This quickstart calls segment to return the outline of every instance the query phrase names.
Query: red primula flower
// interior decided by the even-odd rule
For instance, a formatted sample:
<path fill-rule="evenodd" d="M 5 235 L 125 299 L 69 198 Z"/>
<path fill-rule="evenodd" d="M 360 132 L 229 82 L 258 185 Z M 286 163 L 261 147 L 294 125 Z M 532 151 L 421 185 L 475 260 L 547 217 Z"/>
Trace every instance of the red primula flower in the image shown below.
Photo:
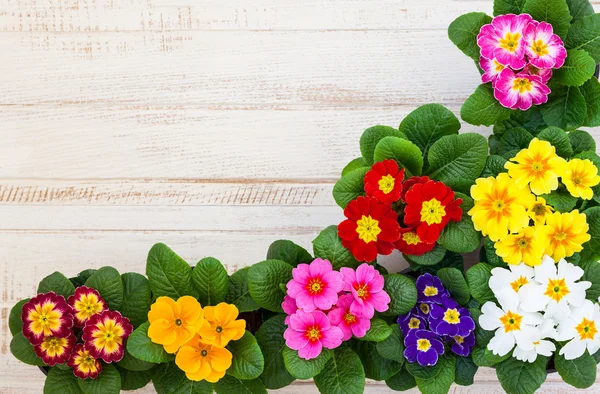
<path fill-rule="evenodd" d="M 404 221 L 407 226 L 416 227 L 416 232 L 421 241 L 428 243 L 435 243 L 439 237 L 442 230 L 450 220 L 456 221 L 460 221 L 462 214 L 462 210 L 460 206 L 462 199 L 454 199 L 455 196 L 453 191 L 443 183 L 438 181 L 429 181 L 423 184 L 415 184 L 405 195 L 406 203 Z"/>
<path fill-rule="evenodd" d="M 410 188 L 416 184 L 422 184 L 428 182 L 430 179 L 426 176 L 414 176 L 409 178 L 403 183 L 403 185 L 401 195 L 401 200 L 405 202 L 405 197 L 406 193 L 410 190 Z"/>
<path fill-rule="evenodd" d="M 399 170 L 399 167 L 395 160 L 384 160 L 373 165 L 372 169 L 367 172 L 364 179 L 364 189 L 367 196 L 374 197 L 383 203 L 393 203 L 399 200 L 402 189 L 402 182 L 404 178 L 404 169 Z"/>
<path fill-rule="evenodd" d="M 395 244 L 396 248 L 401 252 L 405 254 L 412 255 L 421 255 L 430 251 L 435 247 L 435 243 L 426 243 L 421 241 L 414 228 L 400 228 L 400 237 Z"/>
<path fill-rule="evenodd" d="M 349 250 L 357 260 L 369 262 L 375 260 L 378 254 L 388 255 L 395 249 L 393 243 L 398 240 L 400 235 L 397 220 L 397 214 L 392 210 L 390 205 L 379 202 L 376 198 L 370 197 L 358 197 L 347 205 L 344 211 L 345 216 L 349 218 L 338 225 L 338 233 L 342 241 L 343 246 Z"/>
<path fill-rule="evenodd" d="M 90 355 L 89 351 L 85 350 L 82 344 L 77 344 L 74 349 L 67 363 L 68 366 L 73 368 L 73 372 L 76 377 L 83 379 L 89 378 L 94 379 L 97 377 L 102 370 L 102 366 L 99 360 L 95 359 Z"/>
<path fill-rule="evenodd" d="M 64 338 L 70 336 L 73 325 L 73 316 L 72 309 L 63 297 L 52 292 L 39 294 L 23 305 L 21 317 L 23 324 L 22 332 L 32 345 L 38 345 L 43 342 L 44 337 L 51 336 L 59 338 Z"/>
<path fill-rule="evenodd" d="M 84 349 L 87 350 L 92 357 L 98 359 L 100 358 L 107 363 L 118 362 L 123 358 L 125 341 L 134 329 L 127 318 L 122 316 L 118 311 L 107 311 L 91 316 L 84 326 L 82 338 L 84 342 Z"/>
<path fill-rule="evenodd" d="M 76 338 L 72 333 L 67 337 L 61 338 L 53 336 L 48 336 L 44 337 L 41 343 L 34 346 L 34 350 L 38 357 L 40 357 L 44 363 L 50 366 L 53 366 L 57 364 L 62 364 L 68 361 L 71 355 L 74 346 L 76 342 Z"/>
<path fill-rule="evenodd" d="M 81 327 L 93 315 L 108 309 L 105 302 L 101 297 L 97 290 L 85 286 L 81 286 L 76 289 L 74 294 L 68 298 L 68 303 L 73 309 L 76 325 Z"/>

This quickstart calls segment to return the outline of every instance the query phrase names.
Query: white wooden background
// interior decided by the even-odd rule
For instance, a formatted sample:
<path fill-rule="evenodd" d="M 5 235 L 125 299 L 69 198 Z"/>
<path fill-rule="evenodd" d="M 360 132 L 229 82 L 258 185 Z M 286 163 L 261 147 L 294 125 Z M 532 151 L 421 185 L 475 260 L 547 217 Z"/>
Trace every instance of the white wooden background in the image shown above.
<path fill-rule="evenodd" d="M 478 84 L 478 75 L 471 62 L 448 41 L 446 28 L 455 17 L 470 11 L 492 12 L 492 0 L 0 0 L 0 267 L 1 273 L 0 394 L 41 392 L 44 376 L 10 357 L 7 315 L 14 302 L 34 294 L 38 280 L 57 269 L 70 276 L 85 268 L 113 265 L 122 271 L 144 272 L 146 254 L 154 242 L 165 242 L 191 263 L 209 255 L 220 258 L 230 272 L 263 259 L 270 242 L 287 237 L 311 250 L 311 241 L 322 228 L 339 222 L 342 215 L 331 196 L 332 187 L 345 163 L 359 155 L 358 139 L 363 129 L 376 124 L 397 125 L 406 114 L 423 103 L 440 102 L 458 113 L 460 105 Z M 456 394 L 502 392 L 492 370 L 479 370 L 476 386 L 453 388 Z M 540 392 L 557 393 L 573 391 L 552 375 Z M 315 386 L 301 382 L 280 392 L 289 393 L 317 393 Z M 369 383 L 367 393 L 382 393 L 391 391 L 379 383 Z M 463 130 L 489 134 L 489 130 L 465 125 Z M 386 262 L 396 268 L 402 264 L 396 256 Z M 581 392 L 600 392 L 600 385 Z M 600 0 L 594 0 L 595 8 L 600 11 Z"/>

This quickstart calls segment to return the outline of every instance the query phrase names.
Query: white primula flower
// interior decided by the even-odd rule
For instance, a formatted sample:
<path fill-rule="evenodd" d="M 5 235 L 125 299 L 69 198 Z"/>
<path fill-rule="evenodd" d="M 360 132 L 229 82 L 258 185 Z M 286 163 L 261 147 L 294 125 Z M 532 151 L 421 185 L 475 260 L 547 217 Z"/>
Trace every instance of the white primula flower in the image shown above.
<path fill-rule="evenodd" d="M 509 353 L 513 348 L 515 344 L 525 351 L 534 350 L 534 341 L 541 336 L 539 329 L 535 327 L 542 322 L 542 315 L 538 313 L 529 313 L 524 311 L 519 308 L 519 297 L 515 292 L 511 291 L 496 296 L 502 308 L 499 308 L 494 302 L 486 302 L 482 308 L 482 314 L 478 320 L 482 328 L 489 331 L 495 330 L 495 335 L 489 342 L 487 348 L 497 355 L 503 356 Z"/>
<path fill-rule="evenodd" d="M 558 330 L 557 340 L 562 341 L 570 340 L 566 345 L 561 348 L 560 353 L 568 360 L 576 359 L 584 354 L 587 348 L 590 354 L 596 353 L 600 348 L 600 334 L 598 330 L 600 329 L 600 310 L 599 305 L 586 300 L 582 306 L 578 308 L 573 308 L 569 317 L 559 323 Z"/>
<path fill-rule="evenodd" d="M 532 363 L 537 359 L 538 354 L 550 357 L 556 349 L 556 347 L 554 343 L 543 338 L 554 338 L 557 334 L 555 327 L 555 323 L 553 319 L 546 319 L 537 327 L 539 331 L 539 336 L 536 336 L 533 341 L 533 349 L 527 351 L 518 346 L 515 349 L 512 356 L 521 361 Z"/>
<path fill-rule="evenodd" d="M 515 293 L 519 293 L 520 289 L 525 285 L 531 282 L 534 276 L 534 269 L 522 263 L 518 265 L 509 265 L 509 269 L 501 268 L 497 267 L 491 270 L 492 275 L 489 281 L 489 285 L 496 297 L 501 294 L 512 289 Z"/>
<path fill-rule="evenodd" d="M 591 287 L 591 282 L 585 281 L 577 281 L 582 277 L 584 272 L 581 268 L 562 260 L 556 265 L 551 257 L 545 256 L 541 265 L 535 267 L 535 280 L 523 286 L 519 293 L 520 298 L 522 302 L 521 308 L 527 312 L 545 311 L 545 317 L 561 320 L 568 316 L 570 312 L 569 306 L 578 307 L 582 306 L 585 300 L 586 294 L 586 290 Z"/>

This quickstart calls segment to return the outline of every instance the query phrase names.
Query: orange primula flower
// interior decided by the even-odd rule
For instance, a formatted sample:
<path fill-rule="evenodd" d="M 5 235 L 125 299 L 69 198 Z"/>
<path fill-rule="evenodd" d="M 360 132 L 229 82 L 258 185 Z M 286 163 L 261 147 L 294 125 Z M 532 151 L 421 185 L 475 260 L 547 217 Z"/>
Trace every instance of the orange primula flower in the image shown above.
<path fill-rule="evenodd" d="M 195 335 L 192 339 L 179 349 L 175 361 L 177 366 L 186 373 L 186 377 L 191 380 L 196 381 L 205 380 L 214 384 L 225 375 L 226 371 L 232 364 L 232 355 L 230 351 L 224 348 L 203 343 L 199 335 Z"/>
<path fill-rule="evenodd" d="M 168 297 L 162 297 L 158 298 L 152 306 L 148 314 L 148 318 L 150 325 L 148 331 L 148 335 L 152 342 L 163 345 L 165 350 L 169 353 L 176 353 L 183 344 L 188 341 L 198 332 L 204 321 L 204 315 L 200 303 L 194 298 L 190 296 L 185 296 L 181 297 L 176 301 Z"/>
<path fill-rule="evenodd" d="M 204 308 L 204 315 L 206 320 L 199 331 L 202 342 L 220 347 L 225 347 L 232 340 L 238 340 L 245 334 L 246 320 L 236 320 L 239 313 L 238 308 L 234 305 L 222 302 L 216 306 L 208 306 Z"/>

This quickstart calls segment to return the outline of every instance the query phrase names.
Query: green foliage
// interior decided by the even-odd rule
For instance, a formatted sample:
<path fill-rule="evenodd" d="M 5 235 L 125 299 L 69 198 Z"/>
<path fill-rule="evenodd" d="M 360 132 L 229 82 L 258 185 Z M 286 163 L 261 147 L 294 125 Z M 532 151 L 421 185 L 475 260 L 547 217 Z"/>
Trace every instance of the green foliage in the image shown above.
<path fill-rule="evenodd" d="M 349 172 L 356 169 L 364 167 L 370 167 L 365 161 L 362 157 L 360 157 L 354 159 L 347 164 L 343 169 L 341 175 L 343 176 L 347 174 Z"/>
<path fill-rule="evenodd" d="M 527 148 L 530 142 L 534 137 L 534 136 L 525 129 L 521 127 L 510 129 L 503 134 L 498 144 L 497 153 L 503 157 L 508 160 L 512 158 L 522 149 Z"/>
<path fill-rule="evenodd" d="M 474 376 L 478 369 L 478 366 L 473 362 L 472 358 L 468 357 L 456 356 L 456 368 L 455 383 L 464 386 L 471 386 L 474 382 Z"/>
<path fill-rule="evenodd" d="M 600 82 L 596 78 L 592 78 L 579 88 L 586 102 L 587 110 L 587 115 L 583 126 L 590 127 L 595 127 L 600 126 Z M 588 149 L 594 151 L 596 149 Z"/>
<path fill-rule="evenodd" d="M 547 375 L 546 368 L 548 358 L 540 355 L 537 358 L 533 363 L 523 362 L 511 357 L 499 364 L 496 368 L 497 375 L 504 390 L 510 394 L 533 394 L 541 385 L 545 380 Z"/>
<path fill-rule="evenodd" d="M 580 49 L 584 50 L 594 59 L 596 63 L 600 63 L 600 14 L 595 14 L 593 15 L 587 16 L 575 22 L 569 29 L 565 44 L 566 48 L 571 49 Z"/>
<path fill-rule="evenodd" d="M 115 268 L 108 266 L 99 269 L 85 282 L 86 286 L 96 289 L 107 303 L 110 309 L 114 309 L 119 310 L 123 302 L 124 292 L 123 282 L 119 273 Z"/>
<path fill-rule="evenodd" d="M 256 340 L 262 351 L 264 358 L 264 369 L 261 378 L 266 388 L 274 390 L 287 386 L 294 380 L 294 377 L 286 370 L 282 353 L 286 347 L 283 335 L 287 327 L 285 323 L 285 315 L 276 315 L 263 323 L 256 333 Z"/>
<path fill-rule="evenodd" d="M 312 378 L 320 373 L 332 356 L 333 352 L 328 349 L 324 348 L 320 354 L 315 358 L 310 360 L 306 360 L 298 356 L 298 351 L 288 348 L 286 345 L 283 350 L 283 357 L 286 369 L 291 375 L 297 379 L 308 379 Z"/>
<path fill-rule="evenodd" d="M 444 286 L 450 293 L 452 297 L 455 301 L 464 306 L 468 302 L 470 298 L 470 293 L 469 288 L 465 279 L 461 271 L 457 269 L 453 268 L 441 268 L 437 273 Z"/>
<path fill-rule="evenodd" d="M 355 259 L 351 252 L 342 245 L 341 240 L 338 235 L 337 226 L 333 225 L 328 227 L 319 233 L 313 242 L 313 251 L 315 256 L 329 261 L 335 270 L 339 270 L 339 268 L 344 267 L 356 268 L 361 263 Z"/>
<path fill-rule="evenodd" d="M 387 359 L 381 356 L 378 352 L 375 343 L 357 341 L 354 347 L 362 362 L 366 377 L 372 379 L 380 381 L 388 379 L 398 373 L 402 367 L 402 363 Z"/>
<path fill-rule="evenodd" d="M 466 273 L 467 284 L 471 291 L 471 295 L 482 304 L 488 301 L 491 301 L 495 299 L 492 291 L 489 286 L 489 280 L 491 276 L 491 271 L 493 267 L 485 263 L 478 263 L 469 269 Z"/>
<path fill-rule="evenodd" d="M 247 312 L 259 309 L 258 305 L 252 298 L 249 291 L 248 286 L 247 278 L 249 267 L 246 267 L 237 271 L 229 277 L 229 284 L 227 296 L 225 298 L 225 302 L 235 305 L 240 312 Z"/>
<path fill-rule="evenodd" d="M 446 253 L 446 249 L 440 244 L 436 244 L 436 246 L 430 251 L 422 255 L 417 256 L 415 255 L 405 255 L 405 257 L 408 260 L 413 262 L 419 265 L 426 266 L 430 266 L 435 265 L 442 261 Z"/>
<path fill-rule="evenodd" d="M 74 376 L 72 370 L 64 370 L 57 368 L 51 368 L 46 378 L 43 390 L 43 394 L 83 394 L 83 392 L 80 388 L 78 382 L 79 379 Z"/>
<path fill-rule="evenodd" d="M 397 162 L 400 168 L 404 168 L 407 172 L 406 176 L 421 175 L 423 164 L 423 155 L 419 147 L 412 142 L 406 139 L 397 137 L 384 137 L 377 145 L 375 149 L 374 158 L 375 162 L 379 162 L 387 159 L 391 159 Z"/>
<path fill-rule="evenodd" d="M 251 266 L 248 272 L 248 288 L 253 299 L 259 306 L 271 311 L 282 313 L 283 311 L 281 305 L 285 295 L 281 287 L 288 283 L 292 278 L 292 266 L 280 260 L 267 260 Z"/>
<path fill-rule="evenodd" d="M 580 279 L 583 281 L 588 281 L 592 283 L 592 286 L 586 290 L 586 298 L 592 302 L 596 302 L 600 296 L 600 265 L 595 259 L 591 259 L 593 260 L 583 261 L 576 264 L 581 267 L 584 271 L 584 276 Z"/>
<path fill-rule="evenodd" d="M 442 368 L 437 376 L 433 379 L 425 379 L 415 378 L 418 387 L 421 392 L 429 394 L 445 394 L 449 392 L 451 386 L 455 379 L 455 363 L 456 365 L 455 357 L 451 352 L 438 358 L 438 363 Z"/>
<path fill-rule="evenodd" d="M 117 365 L 117 370 L 120 376 L 121 384 L 121 390 L 125 391 L 132 390 L 136 390 L 144 387 L 151 381 L 152 377 L 152 371 L 133 371 L 125 369 L 119 368 Z"/>
<path fill-rule="evenodd" d="M 263 373 L 264 367 L 264 358 L 256 339 L 249 331 L 245 331 L 244 335 L 238 341 L 231 341 L 226 348 L 233 354 L 232 364 L 227 370 L 227 374 L 239 379 L 246 380 L 250 380 L 258 378 Z"/>
<path fill-rule="evenodd" d="M 141 274 L 131 272 L 122 274 L 121 278 L 123 286 L 123 300 L 120 308 L 119 309 L 123 316 L 128 317 L 135 328 L 145 322 L 152 303 L 152 296 L 149 281 Z"/>
<path fill-rule="evenodd" d="M 478 12 L 471 12 L 460 16 L 449 25 L 448 32 L 448 36 L 453 43 L 466 55 L 478 63 L 480 56 L 480 50 L 477 44 L 477 37 L 482 26 L 491 23 L 492 18 L 484 13 Z"/>
<path fill-rule="evenodd" d="M 14 335 L 10 343 L 10 350 L 14 357 L 26 364 L 31 365 L 38 366 L 42 366 L 46 364 L 38 357 L 35 352 L 33 347 L 21 332 Z"/>
<path fill-rule="evenodd" d="M 584 211 L 589 227 L 589 233 L 592 239 L 584 244 L 583 245 L 584 249 L 580 253 L 581 257 L 583 261 L 598 261 L 600 258 L 600 206 L 595 206 Z"/>
<path fill-rule="evenodd" d="M 569 135 L 563 130 L 559 128 L 555 127 L 548 127 L 540 132 L 537 136 L 538 139 L 550 142 L 556 149 L 556 153 L 560 156 L 564 158 L 568 158 L 573 155 L 573 151 L 569 137 Z"/>
<path fill-rule="evenodd" d="M 526 0 L 522 12 L 531 15 L 533 19 L 540 22 L 545 21 L 549 23 L 553 26 L 554 33 L 558 34 L 563 40 L 566 36 L 570 26 L 571 16 L 566 0 Z"/>
<path fill-rule="evenodd" d="M 587 16 L 594 15 L 595 12 L 593 7 L 588 0 L 567 0 L 567 4 L 569 8 L 571 16 L 573 17 L 572 23 L 573 23 Z"/>
<path fill-rule="evenodd" d="M 358 197 L 365 195 L 364 188 L 364 177 L 370 168 L 362 167 L 349 172 L 339 179 L 334 186 L 333 191 L 333 196 L 335 201 L 341 208 L 345 208 L 348 203 Z"/>
<path fill-rule="evenodd" d="M 597 370 L 595 360 L 587 351 L 579 358 L 571 360 L 567 360 L 556 350 L 554 358 L 554 364 L 558 373 L 565 382 L 579 389 L 584 389 L 590 387 L 595 383 Z"/>
<path fill-rule="evenodd" d="M 310 264 L 314 258 L 302 247 L 289 240 L 277 240 L 271 244 L 268 250 L 266 258 L 270 260 L 274 259 L 283 261 L 295 267 L 296 266 L 303 263 Z"/>
<path fill-rule="evenodd" d="M 415 283 L 409 278 L 400 274 L 390 274 L 384 276 L 385 282 L 384 289 L 391 298 L 388 311 L 382 313 L 387 316 L 396 316 L 408 313 L 416 304 L 417 298 L 417 291 Z"/>
<path fill-rule="evenodd" d="M 372 166 L 374 162 L 374 154 L 376 146 L 380 140 L 386 137 L 391 136 L 403 138 L 403 134 L 398 130 L 392 127 L 379 125 L 366 129 L 360 137 L 360 150 L 365 162 L 368 166 Z"/>
<path fill-rule="evenodd" d="M 437 242 L 448 250 L 459 253 L 466 253 L 471 252 L 478 248 L 481 242 L 481 234 L 475 229 L 471 218 L 468 214 L 468 211 L 473 207 L 474 203 L 472 198 L 461 193 L 457 193 L 456 197 L 459 197 L 463 199 L 461 206 L 463 213 L 461 220 L 458 222 L 452 222 L 448 223 L 442 232 Z"/>
<path fill-rule="evenodd" d="M 148 255 L 146 269 L 146 275 L 149 280 L 151 289 L 154 297 L 166 296 L 175 299 L 185 295 L 189 295 L 198 298 L 198 293 L 192 283 L 191 278 L 192 269 L 189 264 L 185 261 L 167 246 L 161 243 L 157 243 L 151 249 Z"/>
<path fill-rule="evenodd" d="M 342 346 L 335 349 L 331 357 L 323 369 L 321 373 L 314 377 L 314 382 L 321 393 L 334 394 L 362 394 L 365 386 L 365 373 L 359 356 L 347 346 Z"/>
<path fill-rule="evenodd" d="M 567 51 L 567 57 L 563 66 L 555 71 L 553 75 L 553 81 L 560 84 L 568 86 L 581 86 L 593 76 L 596 68 L 596 62 L 586 51 L 579 49 L 572 49 Z"/>
<path fill-rule="evenodd" d="M 558 127 L 568 131 L 574 130 L 583 125 L 587 117 L 587 107 L 585 99 L 578 87 L 560 86 L 554 86 L 552 92 L 549 96 L 548 103 L 540 107 L 543 118 L 548 125 Z"/>
<path fill-rule="evenodd" d="M 266 388 L 260 379 L 248 380 L 241 380 L 229 375 L 226 375 L 214 385 L 214 389 L 217 394 L 267 394 Z"/>
<path fill-rule="evenodd" d="M 568 134 L 572 148 L 574 154 L 578 154 L 587 151 L 596 151 L 596 143 L 594 138 L 588 132 L 581 130 L 577 130 Z"/>
<path fill-rule="evenodd" d="M 76 288 L 77 287 L 84 285 L 87 280 L 91 276 L 96 272 L 96 269 L 87 269 L 85 270 L 80 272 L 76 277 L 70 278 L 69 279 L 73 284 Z"/>
<path fill-rule="evenodd" d="M 393 390 L 398 391 L 406 391 L 416 387 L 416 383 L 415 378 L 405 369 L 407 368 L 402 368 L 398 373 L 385 381 L 387 386 Z"/>
<path fill-rule="evenodd" d="M 200 304 L 204 306 L 211 305 L 216 305 L 224 301 L 229 289 L 229 280 L 227 272 L 219 260 L 211 257 L 207 257 L 199 261 L 193 269 L 191 277 L 193 283 L 198 292 Z"/>
<path fill-rule="evenodd" d="M 59 272 L 55 272 L 50 275 L 42 279 L 38 286 L 37 293 L 41 293 L 54 292 L 65 297 L 65 299 L 74 294 L 75 288 L 69 279 Z"/>
<path fill-rule="evenodd" d="M 172 363 L 160 365 L 154 372 L 153 377 L 153 384 L 156 391 L 159 394 L 212 394 L 213 390 L 212 384 L 204 380 L 200 381 L 194 381 L 187 379 L 185 372 L 179 369 L 173 361 Z"/>
<path fill-rule="evenodd" d="M 402 333 L 398 324 L 393 324 L 391 327 L 391 334 L 384 340 L 376 344 L 376 348 L 379 354 L 384 358 L 398 362 L 402 364 L 405 360 L 404 355 L 404 338 Z"/>
<path fill-rule="evenodd" d="M 22 322 L 21 318 L 22 310 L 23 305 L 31 299 L 27 298 L 20 301 L 14 305 L 10 312 L 9 317 L 9 321 L 8 323 L 10 331 L 13 336 L 22 331 Z"/>
<path fill-rule="evenodd" d="M 383 320 L 379 318 L 375 318 L 370 321 L 371 325 L 370 329 L 366 332 L 365 336 L 359 339 L 363 341 L 381 342 L 387 339 L 392 333 L 392 328 Z"/>
<path fill-rule="evenodd" d="M 166 352 L 162 346 L 151 341 L 147 334 L 150 324 L 147 322 L 135 329 L 127 341 L 126 346 L 128 352 L 137 359 L 151 363 L 165 363 L 174 360 L 175 356 Z"/>
<path fill-rule="evenodd" d="M 511 110 L 502 106 L 494 96 L 493 89 L 490 84 L 480 84 L 473 94 L 465 101 L 461 108 L 461 117 L 464 121 L 474 125 L 481 125 L 488 126 L 508 119 L 511 115 Z"/>
<path fill-rule="evenodd" d="M 423 380 L 427 380 L 436 378 L 444 367 L 443 363 L 439 363 L 439 362 L 432 366 L 421 366 L 418 362 L 412 363 L 406 362 L 405 366 L 408 372 L 415 378 Z"/>
<path fill-rule="evenodd" d="M 121 378 L 119 373 L 114 365 L 104 364 L 101 372 L 96 379 L 77 379 L 78 386 L 84 394 L 118 394 L 121 390 Z"/>
<path fill-rule="evenodd" d="M 487 158 L 486 165 L 480 177 L 495 177 L 499 174 L 508 171 L 504 166 L 507 161 L 504 157 L 497 155 L 491 155 Z"/>
<path fill-rule="evenodd" d="M 570 212 L 575 206 L 578 200 L 570 194 L 567 189 L 558 189 L 548 194 L 540 196 L 545 199 L 547 203 L 560 212 Z"/>
<path fill-rule="evenodd" d="M 147 371 L 153 368 L 157 364 L 141 360 L 134 357 L 126 350 L 124 353 L 124 356 L 122 360 L 116 363 L 117 366 L 123 369 L 134 371 Z"/>
<path fill-rule="evenodd" d="M 526 0 L 494 0 L 494 16 L 502 15 L 507 14 L 521 14 Z"/>

